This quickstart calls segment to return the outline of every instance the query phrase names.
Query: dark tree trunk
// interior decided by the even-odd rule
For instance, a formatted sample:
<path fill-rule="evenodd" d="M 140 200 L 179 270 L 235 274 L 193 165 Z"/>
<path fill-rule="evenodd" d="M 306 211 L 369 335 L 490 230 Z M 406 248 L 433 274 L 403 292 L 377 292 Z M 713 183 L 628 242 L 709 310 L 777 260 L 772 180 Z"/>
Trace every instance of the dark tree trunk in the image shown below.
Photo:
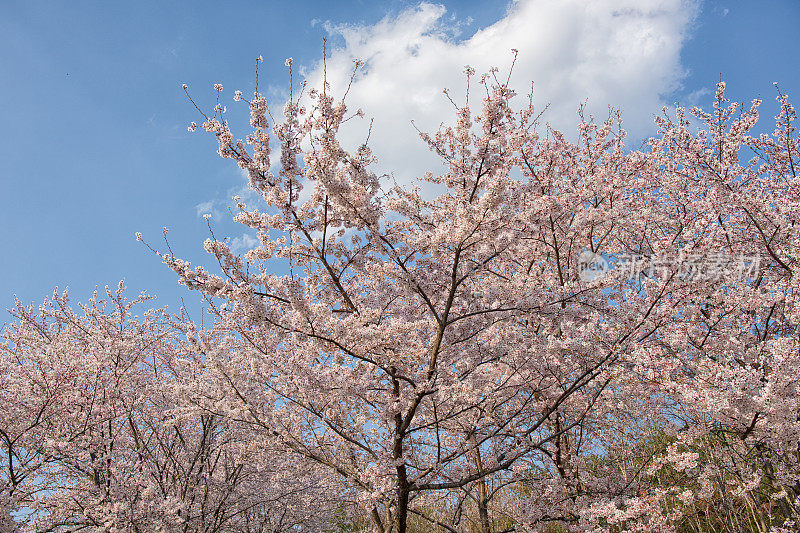
<path fill-rule="evenodd" d="M 397 506 L 395 520 L 395 528 L 398 533 L 406 533 L 407 527 L 409 493 L 405 465 L 400 466 L 402 467 L 398 467 L 398 485 L 396 494 L 397 502 Z"/>
<path fill-rule="evenodd" d="M 477 501 L 481 533 L 491 533 L 491 528 L 488 511 L 488 494 L 486 481 L 485 477 L 481 477 L 477 482 L 478 494 L 478 501 Z M 468 438 L 473 447 L 473 458 L 477 472 L 482 473 L 483 469 L 481 457 L 475 436 L 472 432 Z"/>

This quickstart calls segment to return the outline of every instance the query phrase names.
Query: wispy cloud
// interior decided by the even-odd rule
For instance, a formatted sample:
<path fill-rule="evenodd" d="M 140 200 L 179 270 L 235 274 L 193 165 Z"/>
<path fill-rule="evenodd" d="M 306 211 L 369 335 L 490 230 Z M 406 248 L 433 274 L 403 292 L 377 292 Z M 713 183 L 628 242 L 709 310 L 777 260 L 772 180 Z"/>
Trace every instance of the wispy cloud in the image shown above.
<path fill-rule="evenodd" d="M 714 94 L 712 90 L 707 87 L 704 87 L 697 90 L 690 92 L 686 97 L 686 104 L 692 106 L 697 106 L 701 104 L 704 97 Z"/>
<path fill-rule="evenodd" d="M 221 208 L 223 203 L 216 199 L 207 201 L 196 204 L 195 209 L 197 217 L 202 217 L 207 214 L 211 216 L 216 219 L 220 218 L 222 214 Z"/>
<path fill-rule="evenodd" d="M 230 240 L 229 245 L 232 251 L 236 253 L 241 253 L 246 252 L 258 246 L 260 242 L 256 237 L 248 233 L 243 233 L 243 234 Z"/>

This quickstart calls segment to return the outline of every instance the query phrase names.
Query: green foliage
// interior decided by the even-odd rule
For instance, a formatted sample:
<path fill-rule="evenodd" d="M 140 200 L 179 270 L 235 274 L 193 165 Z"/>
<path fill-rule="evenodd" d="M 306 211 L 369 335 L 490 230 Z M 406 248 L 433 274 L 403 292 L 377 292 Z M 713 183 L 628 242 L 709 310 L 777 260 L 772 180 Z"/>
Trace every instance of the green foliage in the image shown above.
<path fill-rule="evenodd" d="M 683 515 L 674 526 L 679 533 L 721 533 L 733 531 L 741 533 L 766 533 L 798 512 L 787 498 L 777 498 L 781 488 L 790 494 L 796 494 L 796 488 L 777 486 L 771 474 L 771 458 L 756 445 L 748 445 L 740 439 L 725 432 L 712 433 L 687 444 L 680 444 L 678 438 L 655 426 L 643 433 L 634 441 L 601 453 L 590 454 L 583 462 L 583 472 L 588 476 L 600 476 L 612 469 L 634 472 L 642 486 L 654 487 L 679 493 L 686 490 L 698 496 L 704 488 L 700 473 L 706 471 L 705 496 L 685 504 L 677 495 L 663 499 L 664 512 L 678 511 Z M 515 505 L 531 497 L 532 490 L 529 484 L 521 481 L 507 485 L 489 508 L 493 532 L 513 531 L 515 524 L 503 507 Z M 678 450 L 698 453 L 697 468 L 681 470 L 668 462 L 650 470 L 653 462 L 667 454 L 669 446 L 678 446 Z M 371 524 L 364 518 L 354 523 L 342 506 L 337 516 L 336 533 L 371 532 Z M 466 533 L 480 533 L 475 505 L 466 499 L 462 513 L 463 519 L 456 530 Z M 441 533 L 449 530 L 416 515 L 411 515 L 408 529 L 409 533 Z M 733 490 L 747 480 L 745 476 L 753 473 L 760 475 L 762 480 L 754 488 L 741 494 Z M 434 519 L 441 519 L 450 514 L 444 507 L 416 509 Z M 553 522 L 542 527 L 541 533 L 567 533 L 570 529 L 563 524 Z M 621 533 L 629 529 L 623 525 L 608 529 Z"/>

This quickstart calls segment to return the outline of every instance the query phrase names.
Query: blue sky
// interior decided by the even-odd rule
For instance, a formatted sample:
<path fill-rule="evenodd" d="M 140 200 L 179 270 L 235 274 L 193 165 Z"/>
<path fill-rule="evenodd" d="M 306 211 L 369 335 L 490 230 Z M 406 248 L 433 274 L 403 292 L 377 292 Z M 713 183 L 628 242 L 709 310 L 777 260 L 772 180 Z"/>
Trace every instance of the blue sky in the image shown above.
<path fill-rule="evenodd" d="M 331 48 L 330 75 L 342 80 L 352 58 L 373 59 L 353 98 L 377 122 L 375 149 L 384 171 L 394 171 L 401 181 L 423 170 L 429 159 L 407 122 L 413 117 L 428 128 L 447 118 L 447 103 L 439 96 L 442 86 L 462 87 L 461 69 L 466 61 L 478 69 L 507 66 L 511 48 L 521 49 L 515 76 L 523 88 L 533 78 L 540 102 L 554 104 L 548 121 L 568 129 L 578 104 L 586 98 L 597 111 L 619 105 L 636 138 L 648 134 L 653 113 L 674 102 L 707 106 L 721 74 L 734 100 L 763 97 L 762 128 L 767 129 L 776 110 L 774 80 L 800 104 L 799 0 L 726 1 L 646 0 L 580 1 L 576 0 L 456 1 L 422 5 L 416 2 L 281 1 L 191 2 L 141 0 L 137 2 L 4 0 L 0 5 L 0 89 L 5 125 L 0 146 L 0 308 L 10 308 L 15 294 L 24 302 L 38 302 L 57 287 L 69 286 L 74 299 L 85 300 L 96 285 L 114 285 L 124 277 L 131 290 L 158 294 L 158 302 L 176 311 L 182 297 L 196 310 L 198 295 L 178 286 L 174 275 L 133 237 L 140 230 L 148 241 L 160 245 L 162 226 L 170 227 L 170 243 L 178 256 L 210 266 L 201 244 L 208 235 L 202 212 L 213 211 L 215 232 L 246 242 L 242 229 L 226 219 L 225 204 L 245 183 L 235 166 L 218 158 L 213 137 L 186 132 L 186 124 L 198 117 L 180 87 L 186 82 L 198 101 L 213 106 L 212 84 L 223 83 L 225 103 L 233 110 L 232 90 L 252 91 L 253 59 L 262 54 L 261 84 L 277 105 L 286 88 L 285 57 L 313 79 L 318 78 L 322 38 L 328 36 Z M 363 126 L 347 134 L 354 140 L 364 134 Z"/>

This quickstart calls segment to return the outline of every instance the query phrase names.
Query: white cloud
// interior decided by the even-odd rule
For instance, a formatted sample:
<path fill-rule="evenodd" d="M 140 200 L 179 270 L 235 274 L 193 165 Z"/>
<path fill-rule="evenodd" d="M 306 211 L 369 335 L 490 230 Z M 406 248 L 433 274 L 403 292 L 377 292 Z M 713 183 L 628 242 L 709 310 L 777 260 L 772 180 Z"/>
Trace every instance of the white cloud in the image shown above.
<path fill-rule="evenodd" d="M 567 133 L 575 131 L 578 105 L 588 100 L 587 110 L 604 119 L 610 106 L 621 108 L 624 124 L 635 139 L 653 132 L 652 117 L 665 106 L 664 97 L 679 87 L 685 74 L 679 55 L 697 10 L 696 0 L 517 0 L 510 5 L 504 18 L 461 41 L 455 41 L 453 27 L 463 30 L 463 24 L 453 24 L 444 7 L 425 3 L 370 26 L 325 24 L 326 30 L 343 38 L 345 44 L 332 50 L 327 63 L 327 77 L 337 95 L 341 95 L 349 80 L 354 58 L 367 62 L 351 88 L 347 99 L 349 110 L 362 109 L 375 120 L 369 144 L 380 161 L 376 170 L 393 173 L 402 183 L 433 169 L 439 160 L 429 153 L 411 125 L 412 118 L 422 131 L 433 131 L 443 122 L 450 123 L 454 119 L 453 108 L 441 92 L 448 87 L 455 99 L 464 98 L 464 65 L 472 65 L 479 74 L 496 65 L 505 77 L 515 47 L 520 52 L 510 85 L 518 90 L 521 105 L 534 81 L 534 102 L 540 109 L 551 104 L 543 119 Z M 364 142 L 369 120 L 352 120 L 342 129 L 342 141 L 351 149 Z M 322 75 L 321 63 L 307 75 L 312 86 L 320 87 Z M 480 97 L 480 86 L 472 86 L 472 104 Z"/>
<path fill-rule="evenodd" d="M 707 87 L 703 87 L 699 89 L 691 92 L 685 97 L 686 105 L 693 106 L 702 106 L 704 99 L 709 96 L 714 94 L 714 91 Z"/>
<path fill-rule="evenodd" d="M 216 200 L 210 200 L 208 201 L 202 202 L 196 205 L 195 209 L 197 217 L 202 217 L 207 214 L 211 215 L 212 217 L 216 219 L 220 218 L 221 214 L 219 207 L 219 202 Z"/>
<path fill-rule="evenodd" d="M 261 199 L 259 195 L 248 186 L 249 180 L 247 171 L 237 168 L 236 175 L 241 178 L 234 186 L 230 187 L 222 197 L 218 197 L 199 203 L 195 207 L 195 211 L 198 218 L 203 217 L 207 214 L 211 215 L 213 220 L 223 220 L 232 211 L 237 213 L 236 202 L 234 198 L 238 197 L 240 201 L 251 207 L 259 206 Z"/>
<path fill-rule="evenodd" d="M 241 236 L 233 238 L 229 243 L 231 250 L 236 253 L 240 253 L 248 251 L 258 246 L 260 242 L 256 237 L 248 233 L 243 233 Z"/>

